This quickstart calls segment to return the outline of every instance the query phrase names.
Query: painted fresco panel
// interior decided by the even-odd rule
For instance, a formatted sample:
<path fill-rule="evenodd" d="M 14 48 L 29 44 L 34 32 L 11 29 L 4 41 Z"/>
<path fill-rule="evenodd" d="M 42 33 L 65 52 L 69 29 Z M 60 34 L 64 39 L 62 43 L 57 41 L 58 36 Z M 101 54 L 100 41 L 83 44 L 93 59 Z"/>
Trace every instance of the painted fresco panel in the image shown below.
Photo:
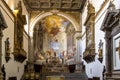
<path fill-rule="evenodd" d="M 116 70 L 120 69 L 120 64 L 119 66 L 120 62 L 120 33 L 118 34 L 117 35 L 113 37 L 113 69 Z"/>

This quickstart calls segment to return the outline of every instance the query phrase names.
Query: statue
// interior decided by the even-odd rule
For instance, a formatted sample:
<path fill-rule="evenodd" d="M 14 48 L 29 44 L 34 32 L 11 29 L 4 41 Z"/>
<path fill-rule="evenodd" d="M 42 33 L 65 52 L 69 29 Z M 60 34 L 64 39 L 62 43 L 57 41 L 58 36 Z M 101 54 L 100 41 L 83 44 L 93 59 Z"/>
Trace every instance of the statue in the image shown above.
<path fill-rule="evenodd" d="M 99 45 L 98 53 L 100 54 L 98 54 L 100 59 L 101 58 L 104 56 L 102 54 L 103 44 L 102 40 L 100 40 Z"/>
<path fill-rule="evenodd" d="M 98 50 L 98 54 L 100 62 L 102 62 L 103 56 L 103 44 L 102 40 L 100 40 Z"/>
<path fill-rule="evenodd" d="M 99 49 L 98 51 L 99 55 L 98 53 L 99 57 L 99 58 L 103 58 L 102 51 L 102 49 Z"/>
<path fill-rule="evenodd" d="M 103 44 L 102 40 L 100 40 L 99 45 L 99 49 L 102 49 L 103 48 Z"/>
<path fill-rule="evenodd" d="M 6 80 L 6 74 L 4 64 L 3 65 L 1 69 L 3 70 L 1 70 L 3 74 L 3 80 Z"/>
<path fill-rule="evenodd" d="M 36 51 L 36 56 L 37 60 L 44 60 L 45 59 L 44 56 L 44 52 L 39 50 Z"/>
<path fill-rule="evenodd" d="M 5 42 L 5 58 L 7 63 L 10 58 L 10 49 L 9 44 L 10 46 L 9 38 L 10 37 L 8 37 Z"/>

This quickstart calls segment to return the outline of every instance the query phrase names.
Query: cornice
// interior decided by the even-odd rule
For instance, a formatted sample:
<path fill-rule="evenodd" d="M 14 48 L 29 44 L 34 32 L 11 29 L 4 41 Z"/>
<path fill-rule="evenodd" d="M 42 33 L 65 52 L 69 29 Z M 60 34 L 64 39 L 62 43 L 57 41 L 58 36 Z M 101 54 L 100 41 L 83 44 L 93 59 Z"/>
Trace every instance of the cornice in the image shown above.
<path fill-rule="evenodd" d="M 23 31 L 27 36 L 29 39 L 30 37 L 26 31 L 25 30 Z"/>
<path fill-rule="evenodd" d="M 119 13 L 120 11 L 116 9 L 117 10 L 108 10 L 107 14 L 106 14 L 102 24 L 101 28 L 100 28 L 102 31 L 109 30 L 112 28 L 115 23 L 119 21 Z"/>
<path fill-rule="evenodd" d="M 86 32 L 85 30 L 81 37 L 83 38 L 85 36 Z"/>
<path fill-rule="evenodd" d="M 8 10 L 15 19 L 15 16 L 12 11 L 4 0 L 1 0 L 4 5 Z"/>
<path fill-rule="evenodd" d="M 110 0 L 105 0 L 98 11 L 95 16 L 96 19 L 98 16 L 104 8 L 109 1 Z"/>
<path fill-rule="evenodd" d="M 87 15 L 86 19 L 84 23 L 84 24 L 86 27 L 88 23 L 94 20 L 93 16 L 94 18 L 95 16 L 95 7 L 93 7 L 93 6 L 90 2 L 87 7 L 87 11 L 88 9 L 87 14 Z"/>
<path fill-rule="evenodd" d="M 53 1 L 55 0 L 51 1 L 53 0 L 48 0 L 40 1 L 38 0 L 38 2 L 34 0 L 23 0 L 24 3 L 28 11 L 44 11 L 42 10 L 47 11 L 48 11 L 52 9 L 55 9 L 63 11 L 71 11 L 69 12 L 73 11 L 76 12 L 74 11 L 81 12 L 82 12 L 83 9 L 85 4 L 87 1 L 88 0 L 83 0 L 77 1 L 79 0 L 71 1 L 72 0 L 68 1 L 70 0 L 64 1 L 59 0 L 55 1 L 57 0 Z M 47 3 L 46 4 L 46 5 L 43 4 Z M 61 6 L 62 5 L 64 6 Z"/>

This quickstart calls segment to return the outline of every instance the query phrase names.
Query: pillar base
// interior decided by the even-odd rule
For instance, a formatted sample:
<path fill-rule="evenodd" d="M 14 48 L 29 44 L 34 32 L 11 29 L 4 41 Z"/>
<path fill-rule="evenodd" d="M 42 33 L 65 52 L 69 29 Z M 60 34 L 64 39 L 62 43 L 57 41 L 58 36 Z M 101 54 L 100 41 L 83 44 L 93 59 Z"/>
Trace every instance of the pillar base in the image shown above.
<path fill-rule="evenodd" d="M 82 67 L 81 63 L 77 63 L 76 66 L 76 71 L 74 71 L 79 73 L 83 71 L 82 68 Z"/>
<path fill-rule="evenodd" d="M 3 80 L 3 74 L 0 70 L 0 80 Z"/>
<path fill-rule="evenodd" d="M 78 70 L 79 69 L 75 70 L 75 73 L 81 73 L 82 71 L 80 69 Z"/>

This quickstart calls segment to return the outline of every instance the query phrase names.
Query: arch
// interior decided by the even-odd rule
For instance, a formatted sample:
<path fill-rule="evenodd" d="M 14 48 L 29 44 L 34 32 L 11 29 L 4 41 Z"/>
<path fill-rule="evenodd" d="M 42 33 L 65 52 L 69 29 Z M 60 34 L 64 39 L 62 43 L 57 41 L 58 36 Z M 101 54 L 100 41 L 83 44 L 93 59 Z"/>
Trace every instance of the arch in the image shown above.
<path fill-rule="evenodd" d="M 54 14 L 55 13 L 51 12 L 42 12 L 39 14 L 31 21 L 30 26 L 30 36 L 34 35 L 33 34 L 33 29 L 35 25 L 39 20 L 43 18 Z M 65 18 L 71 22 L 76 31 L 79 31 L 79 28 L 80 26 L 74 18 L 68 14 L 61 12 L 56 12 L 55 14 L 61 16 Z"/>

